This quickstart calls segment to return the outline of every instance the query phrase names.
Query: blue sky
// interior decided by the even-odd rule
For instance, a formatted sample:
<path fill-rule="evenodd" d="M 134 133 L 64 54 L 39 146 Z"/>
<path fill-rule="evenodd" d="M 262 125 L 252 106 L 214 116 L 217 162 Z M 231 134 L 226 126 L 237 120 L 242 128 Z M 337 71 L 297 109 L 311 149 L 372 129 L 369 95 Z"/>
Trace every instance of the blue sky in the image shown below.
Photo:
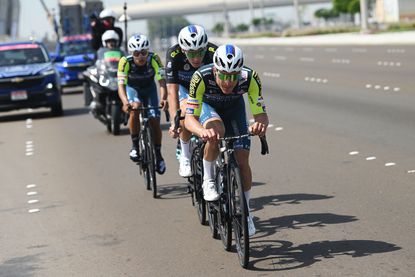
<path fill-rule="evenodd" d="M 19 32 L 21 38 L 27 38 L 31 35 L 35 35 L 37 38 L 41 38 L 47 33 L 52 36 L 53 30 L 47 19 L 45 11 L 43 9 L 39 0 L 20 0 L 21 6 L 21 12 Z M 265 15 L 281 21 L 288 21 L 293 20 L 294 12 L 291 7 L 284 7 L 282 8 L 269 8 L 265 9 Z M 190 22 L 203 25 L 209 29 L 217 22 L 222 21 L 222 13 L 217 14 L 201 15 L 187 17 Z M 248 11 L 241 11 L 237 12 L 231 12 L 229 15 L 231 22 L 235 25 L 249 22 L 250 15 Z M 137 33 L 146 33 L 147 31 L 145 21 L 134 21 L 129 24 L 129 30 L 133 30 Z M 314 10 L 321 7 L 325 7 L 328 5 L 312 5 L 314 6 L 309 6 L 305 9 L 306 19 L 310 20 Z M 58 0 L 44 0 L 46 5 L 51 9 L 58 10 Z M 104 6 L 122 5 L 125 1 L 117 0 L 104 0 Z M 132 3 L 136 4 L 145 2 L 145 0 L 128 0 L 127 5 Z M 258 10 L 255 10 L 255 16 L 260 17 L 262 13 Z M 161 0 L 147 0 L 147 2 L 159 1 Z"/>

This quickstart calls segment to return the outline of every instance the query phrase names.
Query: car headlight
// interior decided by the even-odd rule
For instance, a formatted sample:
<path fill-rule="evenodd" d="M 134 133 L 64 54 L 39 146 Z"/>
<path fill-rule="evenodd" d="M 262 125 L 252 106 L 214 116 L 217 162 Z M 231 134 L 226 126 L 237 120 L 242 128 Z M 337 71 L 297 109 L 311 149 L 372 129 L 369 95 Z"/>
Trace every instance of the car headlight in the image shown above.
<path fill-rule="evenodd" d="M 44 76 L 55 74 L 55 71 L 53 69 L 49 69 L 51 70 L 47 70 L 40 73 Z"/>
<path fill-rule="evenodd" d="M 63 67 L 68 67 L 68 62 L 66 61 L 65 60 L 62 64 Z"/>

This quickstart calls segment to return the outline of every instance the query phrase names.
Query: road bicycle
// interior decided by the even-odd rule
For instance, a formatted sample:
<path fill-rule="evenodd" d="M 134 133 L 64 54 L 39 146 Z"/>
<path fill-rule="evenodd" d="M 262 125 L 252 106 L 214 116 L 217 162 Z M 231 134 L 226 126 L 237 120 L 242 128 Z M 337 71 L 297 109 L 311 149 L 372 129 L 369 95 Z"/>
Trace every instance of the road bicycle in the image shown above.
<path fill-rule="evenodd" d="M 232 230 L 240 264 L 243 268 L 247 268 L 249 261 L 249 238 L 247 218 L 249 214 L 243 188 L 243 184 L 239 167 L 234 154 L 233 144 L 237 139 L 241 139 L 253 135 L 249 134 L 242 135 L 222 138 L 219 139 L 220 147 L 220 153 L 215 166 L 215 182 L 217 191 L 220 196 L 218 201 L 211 202 L 207 202 L 207 208 L 210 228 L 214 238 L 220 238 L 222 242 L 223 246 L 226 251 L 230 251 L 232 244 Z M 261 142 L 261 155 L 269 154 L 268 145 L 265 136 L 260 138 Z"/>
<path fill-rule="evenodd" d="M 151 126 L 149 120 L 148 111 L 154 109 L 161 109 L 162 107 L 141 106 L 137 108 L 129 108 L 129 112 L 135 110 L 139 112 L 140 131 L 139 132 L 139 151 L 140 161 L 136 163 L 139 165 L 140 170 L 140 174 L 144 177 L 145 184 L 147 190 L 152 190 L 153 198 L 157 198 L 157 188 L 156 171 L 157 163 L 155 147 L 153 140 L 153 134 Z M 166 111 L 166 120 L 169 121 L 168 113 Z"/>

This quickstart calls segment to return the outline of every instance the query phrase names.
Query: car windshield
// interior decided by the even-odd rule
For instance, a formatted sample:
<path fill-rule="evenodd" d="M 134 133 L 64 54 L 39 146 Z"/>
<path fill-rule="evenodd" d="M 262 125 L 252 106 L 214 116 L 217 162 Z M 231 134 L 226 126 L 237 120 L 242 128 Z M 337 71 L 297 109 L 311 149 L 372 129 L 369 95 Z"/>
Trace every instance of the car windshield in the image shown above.
<path fill-rule="evenodd" d="M 60 53 L 60 56 L 79 55 L 90 53 L 94 52 L 91 46 L 91 42 L 88 40 L 84 40 L 86 41 L 71 41 L 63 43 L 62 46 Z"/>
<path fill-rule="evenodd" d="M 18 45 L 0 46 L 0 66 L 7 66 L 20 65 L 40 63 L 44 63 L 48 61 L 48 58 L 45 51 L 38 45 L 34 44 L 28 45 Z"/>

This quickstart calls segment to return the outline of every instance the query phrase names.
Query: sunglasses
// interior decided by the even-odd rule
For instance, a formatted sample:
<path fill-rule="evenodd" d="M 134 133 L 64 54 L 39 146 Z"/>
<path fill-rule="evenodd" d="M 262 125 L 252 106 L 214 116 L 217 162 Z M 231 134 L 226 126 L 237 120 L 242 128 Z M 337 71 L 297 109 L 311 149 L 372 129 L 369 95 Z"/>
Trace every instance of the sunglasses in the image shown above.
<path fill-rule="evenodd" d="M 199 58 L 204 56 L 206 51 L 206 50 L 207 49 L 203 48 L 198 50 L 194 50 L 186 51 L 185 53 L 188 59 Z"/>
<path fill-rule="evenodd" d="M 239 79 L 240 73 L 228 74 L 221 73 L 220 71 L 217 71 L 217 75 L 220 80 L 225 81 L 232 81 L 230 82 L 237 81 Z"/>
<path fill-rule="evenodd" d="M 139 57 L 140 55 L 144 56 L 144 57 L 148 55 L 149 51 L 145 49 L 144 49 L 140 51 L 134 51 L 133 54 L 134 57 Z"/>

